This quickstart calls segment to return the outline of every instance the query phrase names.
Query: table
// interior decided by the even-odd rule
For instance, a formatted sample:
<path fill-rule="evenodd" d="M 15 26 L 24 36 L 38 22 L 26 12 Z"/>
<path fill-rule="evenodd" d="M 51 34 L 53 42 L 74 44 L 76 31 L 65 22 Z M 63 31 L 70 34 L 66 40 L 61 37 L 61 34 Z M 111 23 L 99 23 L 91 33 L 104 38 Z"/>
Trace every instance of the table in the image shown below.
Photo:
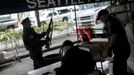
<path fill-rule="evenodd" d="M 58 62 L 57 62 L 53 64 L 51 64 L 47 66 L 40 68 L 39 69 L 28 72 L 28 75 L 43 75 L 43 73 L 45 73 L 49 72 L 51 73 L 46 75 L 55 75 L 55 73 L 54 69 L 58 67 L 60 67 L 61 63 L 60 61 Z"/>
<path fill-rule="evenodd" d="M 103 43 L 104 43 L 108 42 L 108 38 L 94 38 L 90 40 L 90 42 L 95 43 L 99 42 L 100 44 L 100 42 Z"/>

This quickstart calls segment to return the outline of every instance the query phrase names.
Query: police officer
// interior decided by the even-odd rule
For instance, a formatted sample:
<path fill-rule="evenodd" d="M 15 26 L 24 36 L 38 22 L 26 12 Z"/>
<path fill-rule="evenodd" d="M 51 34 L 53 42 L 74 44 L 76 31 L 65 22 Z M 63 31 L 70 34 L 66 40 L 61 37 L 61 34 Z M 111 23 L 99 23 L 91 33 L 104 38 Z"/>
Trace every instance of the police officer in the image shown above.
<path fill-rule="evenodd" d="M 101 20 L 105 25 L 104 29 L 107 31 L 109 39 L 109 45 L 108 54 L 111 58 L 112 54 L 113 51 L 114 55 L 113 60 L 114 58 L 113 65 L 113 75 L 127 75 L 127 60 L 130 54 L 130 47 L 126 33 L 124 27 L 118 18 L 116 18 L 116 17 L 109 14 L 108 10 L 104 9 L 102 10 L 98 13 L 98 17 L 97 20 Z"/>
<path fill-rule="evenodd" d="M 42 46 L 45 45 L 46 41 L 47 40 L 42 40 L 40 39 L 46 35 L 46 32 L 42 32 L 41 34 L 36 33 L 32 27 L 31 26 L 31 22 L 29 18 L 29 17 L 25 18 L 21 23 L 23 26 L 23 40 L 25 48 L 29 51 L 30 56 L 33 61 L 34 70 L 35 69 L 37 69 L 41 67 L 46 66 L 46 63 L 43 58 L 42 53 Z"/>

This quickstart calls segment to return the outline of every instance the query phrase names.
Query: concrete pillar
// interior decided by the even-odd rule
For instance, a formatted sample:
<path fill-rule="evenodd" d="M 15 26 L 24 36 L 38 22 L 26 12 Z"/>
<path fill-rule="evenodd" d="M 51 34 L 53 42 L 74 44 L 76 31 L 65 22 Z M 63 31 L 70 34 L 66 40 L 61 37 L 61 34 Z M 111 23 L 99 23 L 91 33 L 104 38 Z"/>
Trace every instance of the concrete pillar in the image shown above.
<path fill-rule="evenodd" d="M 128 59 L 128 66 L 129 70 L 127 71 L 134 73 L 134 35 L 133 35 L 131 27 L 133 25 L 130 23 L 128 23 L 125 28 L 126 30 L 127 35 L 128 39 L 129 42 L 131 47 L 131 51 L 130 55 Z"/>

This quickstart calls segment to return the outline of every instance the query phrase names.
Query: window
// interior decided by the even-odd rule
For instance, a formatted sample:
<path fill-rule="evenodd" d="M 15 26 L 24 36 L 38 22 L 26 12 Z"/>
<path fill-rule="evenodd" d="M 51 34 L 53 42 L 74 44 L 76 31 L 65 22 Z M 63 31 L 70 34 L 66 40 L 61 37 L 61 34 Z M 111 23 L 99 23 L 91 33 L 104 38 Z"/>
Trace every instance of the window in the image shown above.
<path fill-rule="evenodd" d="M 52 13 L 49 13 L 47 17 L 51 17 L 52 15 Z"/>
<path fill-rule="evenodd" d="M 64 14 L 65 13 L 72 12 L 68 9 L 61 9 L 63 10 L 58 10 L 59 14 Z"/>
<path fill-rule="evenodd" d="M 55 12 L 53 12 L 54 16 L 56 16 L 58 14 Z"/>

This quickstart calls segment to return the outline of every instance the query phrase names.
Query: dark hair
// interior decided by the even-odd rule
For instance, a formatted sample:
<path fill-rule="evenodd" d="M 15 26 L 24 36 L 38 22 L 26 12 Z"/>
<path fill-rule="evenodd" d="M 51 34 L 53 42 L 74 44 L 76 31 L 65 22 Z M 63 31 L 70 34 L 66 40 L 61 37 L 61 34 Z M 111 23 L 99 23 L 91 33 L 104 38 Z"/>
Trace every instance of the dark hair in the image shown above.
<path fill-rule="evenodd" d="M 63 43 L 61 48 L 65 47 L 66 46 L 73 46 L 73 42 L 69 40 L 65 40 Z"/>
<path fill-rule="evenodd" d="M 103 10 L 100 10 L 98 14 L 97 19 L 98 20 L 101 18 L 99 17 L 105 14 L 109 14 L 109 11 L 105 9 L 101 9 Z"/>
<path fill-rule="evenodd" d="M 98 15 L 99 17 L 105 14 L 109 14 L 109 11 L 105 9 L 104 9 L 100 11 L 99 11 Z"/>
<path fill-rule="evenodd" d="M 63 52 L 63 47 L 68 46 L 74 46 L 72 41 L 68 40 L 65 40 L 62 45 L 59 52 L 61 55 Z"/>

